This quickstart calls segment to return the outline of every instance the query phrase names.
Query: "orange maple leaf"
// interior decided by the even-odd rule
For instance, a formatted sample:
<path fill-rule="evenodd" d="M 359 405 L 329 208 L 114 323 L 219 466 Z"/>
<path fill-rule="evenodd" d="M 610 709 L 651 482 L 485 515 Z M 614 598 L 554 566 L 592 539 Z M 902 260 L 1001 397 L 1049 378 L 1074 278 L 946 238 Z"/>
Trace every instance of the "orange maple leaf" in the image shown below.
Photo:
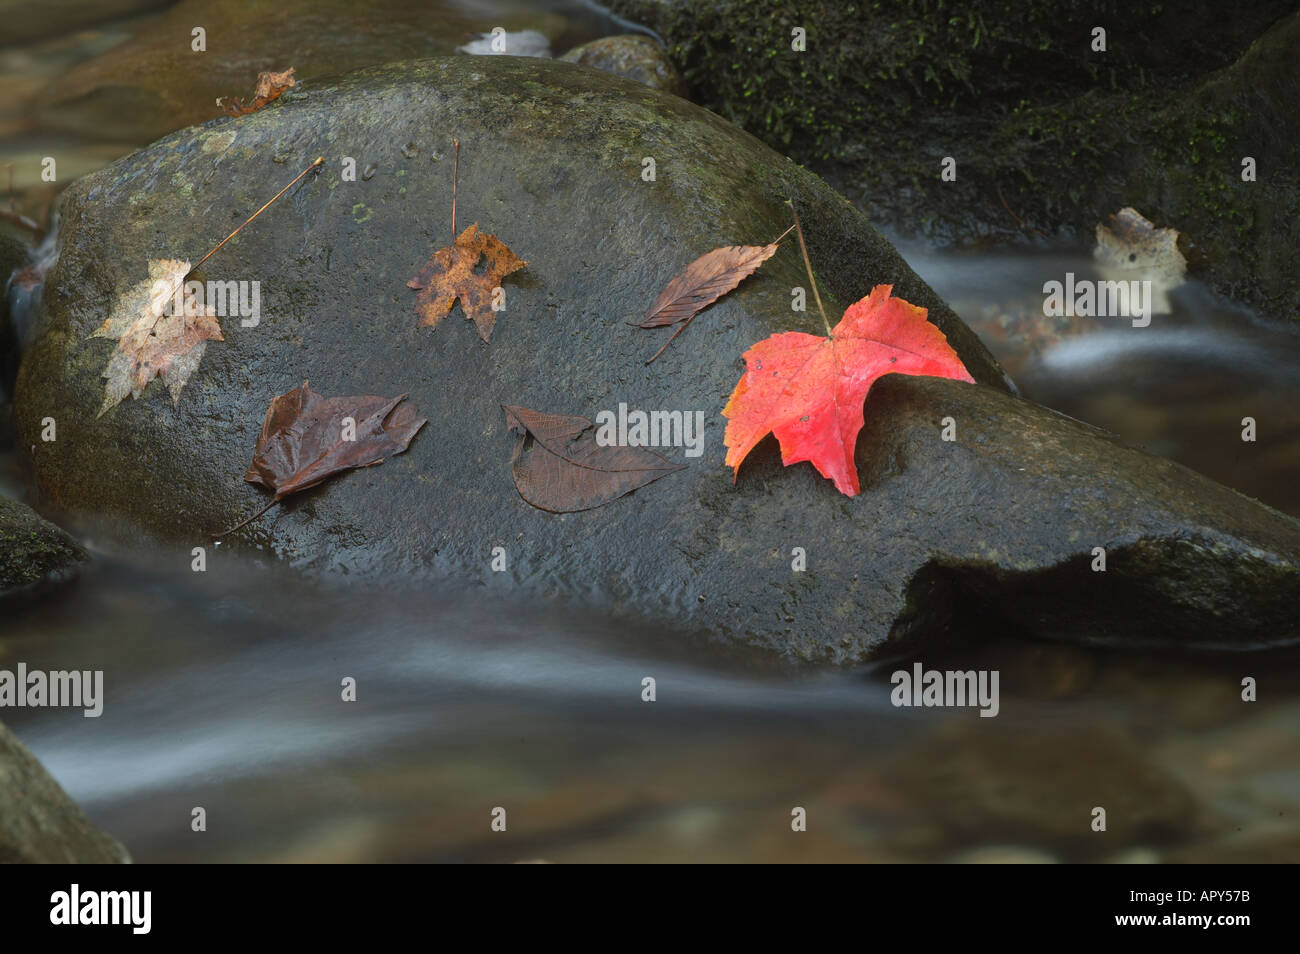
<path fill-rule="evenodd" d="M 828 338 L 797 332 L 776 333 L 745 351 L 746 369 L 722 413 L 728 420 L 724 441 L 728 449 L 725 464 L 737 470 L 750 451 L 770 432 L 779 440 L 785 466 L 808 460 L 843 493 L 851 497 L 861 492 L 853 455 L 857 437 L 864 424 L 864 403 L 871 385 L 884 374 L 898 373 L 949 378 L 974 383 L 971 377 L 942 332 L 927 320 L 927 310 L 891 296 L 892 285 L 877 285 L 868 296 L 849 307 Z"/>
<path fill-rule="evenodd" d="M 480 232 L 476 223 L 464 230 L 453 245 L 438 249 L 418 275 L 407 282 L 408 287 L 420 290 L 415 308 L 421 326 L 436 327 L 459 297 L 466 319 L 473 320 L 482 339 L 489 342 L 497 318 L 492 306 L 492 294 L 506 276 L 526 266 L 527 262 L 520 259 L 495 235 Z M 486 261 L 483 273 L 474 272 L 481 260 Z"/>

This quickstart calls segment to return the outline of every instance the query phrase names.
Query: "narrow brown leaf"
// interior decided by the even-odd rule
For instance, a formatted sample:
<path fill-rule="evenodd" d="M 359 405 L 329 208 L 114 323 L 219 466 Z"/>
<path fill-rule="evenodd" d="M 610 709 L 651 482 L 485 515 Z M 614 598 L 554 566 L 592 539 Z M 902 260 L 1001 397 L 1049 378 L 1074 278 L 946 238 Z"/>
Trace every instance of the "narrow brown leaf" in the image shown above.
<path fill-rule="evenodd" d="M 778 250 L 780 242 L 762 246 L 727 246 L 716 248 L 695 260 L 665 286 L 643 319 L 635 324 L 642 328 L 659 328 L 687 320 L 731 290 L 752 273 Z"/>
<path fill-rule="evenodd" d="M 509 429 L 519 435 L 512 460 L 514 482 L 522 498 L 534 507 L 554 513 L 577 512 L 601 506 L 673 472 L 684 469 L 684 465 L 673 464 L 642 447 L 602 446 L 595 440 L 595 425 L 583 417 L 554 415 L 515 406 L 502 405 Z"/>

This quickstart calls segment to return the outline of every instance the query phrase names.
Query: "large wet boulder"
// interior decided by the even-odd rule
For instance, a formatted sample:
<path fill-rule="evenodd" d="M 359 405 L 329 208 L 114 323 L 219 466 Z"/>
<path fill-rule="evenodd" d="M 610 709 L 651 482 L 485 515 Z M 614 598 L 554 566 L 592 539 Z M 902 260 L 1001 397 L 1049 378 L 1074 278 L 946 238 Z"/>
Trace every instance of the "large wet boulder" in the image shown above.
<path fill-rule="evenodd" d="M 71 186 L 62 199 L 61 256 L 49 276 L 39 334 L 20 371 L 16 412 L 25 462 L 45 507 L 80 522 L 98 515 L 193 547 L 262 507 L 267 495 L 242 481 L 269 401 L 307 380 L 323 395 L 406 393 L 430 422 L 405 453 L 289 499 L 229 541 L 324 571 L 470 580 L 501 593 L 512 587 L 718 634 L 810 660 L 858 661 L 893 637 L 923 636 L 989 605 L 1029 632 L 1072 639 L 1247 647 L 1294 639 L 1300 524 L 1175 465 L 1119 446 L 1097 431 L 1015 398 L 990 354 L 859 213 L 818 179 L 707 111 L 642 85 L 563 63 L 463 57 L 398 65 L 297 88 L 260 113 L 180 132 Z M 798 206 L 828 305 L 837 311 L 881 282 L 929 310 L 980 384 L 887 377 L 876 386 L 857 453 L 864 493 L 848 499 L 804 464 L 785 469 L 771 440 L 759 445 L 735 482 L 722 462 L 723 404 L 742 371 L 741 352 L 777 330 L 822 331 L 816 312 L 791 311 L 792 288 L 808 284 L 797 249 L 787 245 L 759 272 L 696 319 L 655 364 L 645 364 L 667 335 L 629 327 L 671 275 L 715 245 L 770 241 L 788 225 L 787 197 Z M 144 277 L 148 258 L 198 258 L 318 154 L 325 169 L 264 214 L 204 267 L 207 280 L 260 280 L 263 316 L 255 328 L 228 317 L 176 405 L 160 383 L 98 417 L 112 342 L 92 337 L 116 296 Z M 704 456 L 662 452 L 687 468 L 593 511 L 559 515 L 531 508 L 515 491 L 503 403 L 590 419 L 623 403 L 634 409 L 704 412 Z M 451 137 L 460 138 L 458 220 L 481 223 L 529 263 L 505 282 L 506 304 L 488 344 L 456 310 L 435 329 L 418 327 L 408 281 L 450 236 Z M 58 419 L 57 442 L 35 440 L 43 416 Z M 374 174 L 343 180 L 344 156 Z M 1107 570 L 1092 571 L 1095 546 L 1108 549 Z M 493 548 L 504 547 L 507 570 L 492 572 Z M 794 547 L 806 551 L 807 571 L 792 570 Z M 947 417 L 956 422 L 956 441 L 941 439 Z"/>
<path fill-rule="evenodd" d="M 0 606 L 10 606 L 20 600 L 72 579 L 88 557 L 85 549 L 64 531 L 43 519 L 27 506 L 15 500 L 0 495 Z"/>
<path fill-rule="evenodd" d="M 898 0 L 862 5 L 824 5 L 815 15 L 779 0 L 607 0 L 612 11 L 658 31 L 696 100 L 819 171 L 859 200 L 873 220 L 896 231 L 956 242 L 1055 237 L 1089 242 L 1095 225 L 1124 206 L 1134 206 L 1158 224 L 1182 230 L 1195 250 L 1193 272 L 1218 290 L 1288 320 L 1300 312 L 1300 282 L 1289 264 L 1299 252 L 1300 186 L 1291 171 L 1300 141 L 1292 105 L 1300 96 L 1300 76 L 1294 68 L 1300 21 L 1292 0 L 1270 0 L 1237 8 L 1229 17 L 1216 7 L 1116 0 L 1043 4 L 1030 0 L 972 0 L 960 12 Z M 1254 182 L 1241 179 L 1246 156 L 1257 162 Z M 956 180 L 940 176 L 946 157 L 956 160 Z M 803 50 L 794 49 L 796 28 L 806 31 Z"/>
<path fill-rule="evenodd" d="M 96 827 L 56 781 L 8 728 L 0 723 L 0 863 L 95 864 L 130 862 L 130 857 L 120 843 Z"/>

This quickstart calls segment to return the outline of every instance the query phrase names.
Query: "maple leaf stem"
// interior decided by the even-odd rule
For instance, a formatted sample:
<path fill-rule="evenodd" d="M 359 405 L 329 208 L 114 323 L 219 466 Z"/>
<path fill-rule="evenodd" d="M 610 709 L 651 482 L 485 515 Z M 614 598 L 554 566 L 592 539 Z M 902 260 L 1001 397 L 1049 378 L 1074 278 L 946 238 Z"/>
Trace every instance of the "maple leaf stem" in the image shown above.
<path fill-rule="evenodd" d="M 172 288 L 167 299 L 172 298 L 188 277 L 196 271 L 219 250 L 293 186 L 314 169 L 323 164 L 323 157 L 318 157 L 311 165 L 297 176 L 248 218 L 193 266 L 181 278 Z M 182 315 L 182 321 L 183 327 L 188 328 L 186 320 L 188 316 Z M 155 318 L 154 325 L 159 319 Z"/>
<path fill-rule="evenodd" d="M 456 206 L 458 171 L 459 140 L 454 138 L 453 179 L 453 189 L 451 213 L 451 222 L 452 240 L 454 245 L 457 236 L 456 227 Z"/>
<path fill-rule="evenodd" d="M 796 226 L 793 224 L 788 228 L 770 244 L 778 244 L 784 240 L 791 232 L 795 230 Z"/>
<path fill-rule="evenodd" d="M 235 532 L 257 519 L 263 515 L 279 502 L 279 498 L 273 497 L 271 501 L 259 511 L 233 527 L 223 532 L 213 536 L 214 541 Z"/>
<path fill-rule="evenodd" d="M 823 307 L 811 265 L 799 219 L 792 200 L 787 199 L 786 204 L 790 207 L 794 221 L 794 228 L 797 234 L 802 255 L 817 306 L 822 318 L 828 337 L 833 337 L 832 330 Z"/>
<path fill-rule="evenodd" d="M 185 277 L 197 270 L 221 248 L 237 235 L 240 231 L 255 219 L 286 192 L 315 168 L 323 164 L 323 157 L 318 157 L 313 163 L 290 182 L 248 218 L 193 266 Z"/>

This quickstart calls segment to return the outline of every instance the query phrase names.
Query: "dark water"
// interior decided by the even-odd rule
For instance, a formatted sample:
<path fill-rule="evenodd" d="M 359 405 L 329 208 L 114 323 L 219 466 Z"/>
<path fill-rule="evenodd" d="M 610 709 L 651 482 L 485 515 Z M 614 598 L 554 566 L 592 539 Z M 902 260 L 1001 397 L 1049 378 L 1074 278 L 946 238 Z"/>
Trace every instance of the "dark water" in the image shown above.
<path fill-rule="evenodd" d="M 544 604 L 508 604 L 482 590 L 440 592 L 335 579 L 306 580 L 283 568 L 234 561 L 214 550 L 205 574 L 190 571 L 190 553 L 103 538 L 89 574 L 51 600 L 0 621 L 0 667 L 104 669 L 104 715 L 86 720 L 79 710 L 5 710 L 5 720 L 92 816 L 142 861 L 547 860 L 551 861 L 1300 860 L 1300 654 L 1186 655 L 1108 653 L 1009 639 L 977 629 L 947 635 L 917 657 L 926 667 L 1000 670 L 1000 713 L 893 707 L 889 674 L 912 657 L 831 674 L 752 661 L 688 634 L 634 627 Z M 990 343 L 1028 396 L 1199 470 L 1287 512 L 1300 515 L 1300 338 L 1290 325 L 1239 310 L 1192 283 L 1171 292 L 1174 311 L 1143 330 L 1042 319 L 1042 282 L 1091 268 L 1084 251 L 965 256 L 910 249 L 911 263 Z M 146 24 L 148 17 L 77 33 L 56 62 L 0 50 L 0 82 L 66 68 Z M 0 127 L 0 155 L 38 155 L 52 135 L 22 117 Z M 93 125 L 75 134 L 85 172 L 133 146 L 98 141 Z M 570 19 L 572 43 L 615 28 L 574 5 L 549 5 Z M 1258 420 L 1259 441 L 1241 444 L 1241 417 Z M 5 457 L 0 492 L 23 494 Z M 1241 701 L 1244 677 L 1258 679 L 1258 702 Z M 791 832 L 792 809 L 807 810 L 807 832 Z M 489 830 L 495 807 L 507 811 L 507 833 Z M 207 832 L 190 830 L 194 807 L 207 810 Z M 1090 829 L 1096 806 L 1107 808 L 1108 831 Z M 341 700 L 344 678 L 356 679 L 357 702 Z M 656 702 L 642 701 L 644 678 L 656 679 Z"/>

